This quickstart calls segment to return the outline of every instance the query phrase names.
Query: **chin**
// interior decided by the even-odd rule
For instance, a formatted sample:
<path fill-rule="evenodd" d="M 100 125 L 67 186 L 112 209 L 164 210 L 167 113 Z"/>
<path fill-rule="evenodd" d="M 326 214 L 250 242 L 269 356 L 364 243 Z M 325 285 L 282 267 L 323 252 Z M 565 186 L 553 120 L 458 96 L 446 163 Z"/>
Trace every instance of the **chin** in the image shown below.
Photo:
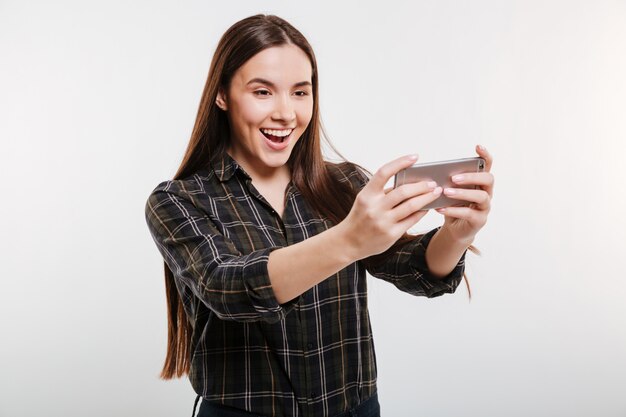
<path fill-rule="evenodd" d="M 287 162 L 289 160 L 290 154 L 289 155 L 283 156 L 276 156 L 264 158 L 264 161 L 267 166 L 274 168 L 278 168 L 284 166 Z"/>

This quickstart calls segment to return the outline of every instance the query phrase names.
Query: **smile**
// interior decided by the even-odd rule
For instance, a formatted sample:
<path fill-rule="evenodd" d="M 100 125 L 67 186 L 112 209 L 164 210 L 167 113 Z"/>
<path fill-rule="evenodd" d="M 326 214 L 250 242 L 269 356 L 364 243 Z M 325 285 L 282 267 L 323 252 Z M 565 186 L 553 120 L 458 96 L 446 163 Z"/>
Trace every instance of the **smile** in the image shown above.
<path fill-rule="evenodd" d="M 290 144 L 291 140 L 291 134 L 295 129 L 283 129 L 279 130 L 275 129 L 269 129 L 261 128 L 260 131 L 264 139 L 266 146 L 270 149 L 274 151 L 282 151 L 288 148 Z"/>
<path fill-rule="evenodd" d="M 264 134 L 264 136 L 273 142 L 278 143 L 282 143 L 291 133 L 294 129 L 283 129 L 279 130 L 275 129 L 267 129 L 263 128 L 259 130 Z"/>

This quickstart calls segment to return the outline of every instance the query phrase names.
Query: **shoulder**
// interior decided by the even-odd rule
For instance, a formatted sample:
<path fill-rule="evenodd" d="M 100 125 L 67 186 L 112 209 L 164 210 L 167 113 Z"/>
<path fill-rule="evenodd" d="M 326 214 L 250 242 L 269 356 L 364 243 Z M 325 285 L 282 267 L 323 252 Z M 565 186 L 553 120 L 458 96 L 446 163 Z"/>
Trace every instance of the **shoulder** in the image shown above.
<path fill-rule="evenodd" d="M 365 186 L 369 180 L 370 176 L 369 172 L 359 165 L 349 161 L 344 161 L 336 163 L 334 162 L 326 161 L 326 166 L 331 175 L 341 182 L 350 184 L 357 190 L 359 190 Z"/>
<path fill-rule="evenodd" d="M 209 171 L 201 170 L 191 175 L 181 179 L 171 179 L 162 181 L 156 185 L 148 195 L 146 203 L 146 210 L 150 206 L 154 207 L 162 204 L 167 201 L 180 198 L 191 201 L 195 200 L 197 195 L 206 194 L 207 183 L 209 184 L 210 177 L 214 175 L 214 171 Z"/>

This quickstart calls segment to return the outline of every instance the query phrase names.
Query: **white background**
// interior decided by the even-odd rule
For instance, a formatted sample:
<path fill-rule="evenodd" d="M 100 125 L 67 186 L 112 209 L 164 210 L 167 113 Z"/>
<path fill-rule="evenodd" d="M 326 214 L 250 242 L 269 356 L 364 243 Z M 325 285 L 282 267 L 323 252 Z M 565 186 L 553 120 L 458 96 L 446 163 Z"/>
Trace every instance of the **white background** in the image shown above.
<path fill-rule="evenodd" d="M 494 155 L 495 192 L 490 220 L 475 242 L 484 255 L 468 255 L 468 271 L 474 297 L 470 303 L 463 283 L 455 294 L 433 299 L 413 297 L 370 277 L 370 305 L 379 369 L 379 393 L 383 416 L 626 416 L 626 285 L 624 267 L 626 240 L 624 169 L 626 127 L 626 3 L 622 1 L 512 1 L 296 2 L 14 1 L 0 0 L 0 174 L 3 178 L 0 211 L 0 335 L 0 416 L 189 416 L 195 396 L 186 379 L 167 383 L 157 378 L 165 354 L 166 322 L 162 261 L 145 225 L 143 208 L 148 194 L 159 182 L 172 177 L 186 148 L 213 51 L 221 34 L 235 21 L 257 12 L 274 13 L 289 20 L 306 35 L 316 51 L 320 71 L 322 120 L 333 142 L 346 157 L 373 170 L 399 155 L 417 152 L 423 161 L 472 156 L 475 143 L 484 144 Z M 415 228 L 426 231 L 442 222 L 438 213 L 432 213 Z"/>

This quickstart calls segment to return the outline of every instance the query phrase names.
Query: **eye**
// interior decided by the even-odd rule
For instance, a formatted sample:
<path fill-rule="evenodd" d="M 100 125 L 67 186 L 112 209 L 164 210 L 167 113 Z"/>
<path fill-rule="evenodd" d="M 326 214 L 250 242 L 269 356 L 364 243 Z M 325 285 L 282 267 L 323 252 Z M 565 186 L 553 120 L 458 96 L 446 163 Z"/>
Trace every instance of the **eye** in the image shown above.
<path fill-rule="evenodd" d="M 270 94 L 271 93 L 267 90 L 257 90 L 252 93 L 259 96 L 265 96 Z"/>
<path fill-rule="evenodd" d="M 296 91 L 295 93 L 296 95 L 301 97 L 303 96 L 307 96 L 309 92 L 305 91 L 299 90 L 301 91 Z"/>

